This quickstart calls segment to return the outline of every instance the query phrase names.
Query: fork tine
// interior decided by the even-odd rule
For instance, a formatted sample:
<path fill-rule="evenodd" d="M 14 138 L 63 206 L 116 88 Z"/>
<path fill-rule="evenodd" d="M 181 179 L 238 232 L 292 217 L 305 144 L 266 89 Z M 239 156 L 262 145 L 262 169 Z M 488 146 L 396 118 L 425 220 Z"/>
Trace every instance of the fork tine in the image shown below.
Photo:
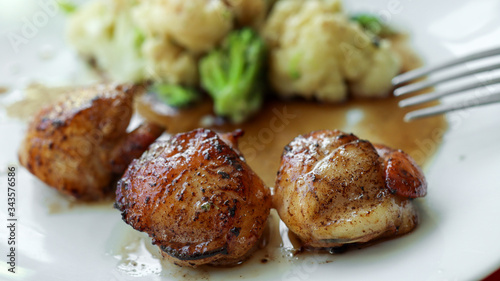
<path fill-rule="evenodd" d="M 500 77 L 486 81 L 475 81 L 471 83 L 455 88 L 447 90 L 442 91 L 438 91 L 420 95 L 414 96 L 400 101 L 399 104 L 400 107 L 406 107 L 415 105 L 430 101 L 435 100 L 448 95 L 458 93 L 469 90 L 484 86 L 500 83 Z"/>
<path fill-rule="evenodd" d="M 406 85 L 401 87 L 394 90 L 394 95 L 399 96 L 411 93 L 425 89 L 435 85 L 439 83 L 445 82 L 470 75 L 477 74 L 498 69 L 500 69 L 500 63 L 495 64 L 473 69 L 467 70 L 448 76 L 436 79 L 430 78 L 426 80 L 419 82 Z"/>
<path fill-rule="evenodd" d="M 392 79 L 392 84 L 396 86 L 401 84 L 429 74 L 436 71 L 449 67 L 454 66 L 466 62 L 491 56 L 500 54 L 500 47 L 495 48 L 472 54 L 441 63 L 420 68 L 401 74 L 397 76 Z"/>
<path fill-rule="evenodd" d="M 462 109 L 490 104 L 500 102 L 500 89 L 499 89 L 486 96 L 484 96 L 477 98 L 472 98 L 461 101 L 456 103 L 450 104 L 441 104 L 433 107 L 427 108 L 422 109 L 410 112 L 406 114 L 404 120 L 407 122 L 415 119 L 432 116 L 444 113 Z"/>

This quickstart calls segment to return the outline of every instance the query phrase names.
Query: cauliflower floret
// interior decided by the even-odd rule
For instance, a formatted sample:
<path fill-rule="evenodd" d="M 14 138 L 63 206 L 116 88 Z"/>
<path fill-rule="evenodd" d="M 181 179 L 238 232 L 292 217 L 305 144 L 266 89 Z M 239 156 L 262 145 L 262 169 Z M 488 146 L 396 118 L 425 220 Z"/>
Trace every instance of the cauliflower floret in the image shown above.
<path fill-rule="evenodd" d="M 386 96 L 392 88 L 392 84 L 390 82 L 400 71 L 402 66 L 400 58 L 394 54 L 389 41 L 383 40 L 373 55 L 372 64 L 371 68 L 367 71 L 363 77 L 350 84 L 350 89 L 355 96 L 362 97 L 375 97 Z"/>
<path fill-rule="evenodd" d="M 268 41 L 271 46 L 275 46 L 279 44 L 280 39 L 287 25 L 287 21 L 295 15 L 299 14 L 302 8 L 311 10 L 306 14 L 318 13 L 316 12 L 334 13 L 341 12 L 341 5 L 339 1 L 335 0 L 327 0 L 318 2 L 317 0 L 312 1 L 288 0 L 282 0 L 277 2 L 274 8 L 266 23 L 264 32 Z M 315 11 L 319 9 L 321 11 Z"/>
<path fill-rule="evenodd" d="M 147 0 L 142 1 L 130 0 L 94 0 L 80 7 L 69 19 L 67 34 L 70 42 L 80 54 L 94 60 L 99 68 L 103 69 L 111 79 L 120 82 L 139 82 L 148 80 L 192 86 L 198 84 L 198 74 L 197 65 L 199 57 L 219 44 L 234 27 L 235 20 L 241 25 L 259 25 L 264 19 L 270 4 L 269 0 Z"/>
<path fill-rule="evenodd" d="M 174 45 L 166 35 L 162 37 L 147 37 L 141 47 L 141 52 L 144 62 L 145 79 L 157 82 L 188 85 L 196 85 L 198 76 L 197 61 L 195 57 L 178 46 Z"/>
<path fill-rule="evenodd" d="M 120 82 L 140 82 L 149 80 L 187 85 L 195 85 L 198 81 L 197 61 L 198 57 L 195 53 L 174 43 L 178 41 L 166 26 L 170 25 L 172 20 L 164 22 L 168 14 L 175 14 L 176 9 L 180 7 L 173 5 L 179 2 L 175 0 L 163 1 L 158 0 L 142 1 L 138 2 L 133 0 L 106 0 L 104 1 L 92 1 L 78 9 L 69 19 L 67 34 L 69 41 L 79 53 L 86 57 L 94 59 L 98 67 L 104 70 L 112 80 Z M 218 35 L 208 32 L 208 23 L 198 22 L 201 28 L 191 28 L 191 30 L 204 30 L 206 36 L 200 39 L 205 44 L 215 45 L 231 27 L 232 23 L 230 20 L 229 27 L 224 27 L 224 31 L 219 30 L 222 26 L 211 26 L 212 29 L 222 33 Z M 213 22 L 223 22 L 222 17 L 216 12 L 217 8 L 216 1 L 209 1 L 202 10 L 212 12 Z M 185 33 L 186 38 L 191 38 L 196 35 Z M 195 12 L 192 8 L 189 12 Z"/>
<path fill-rule="evenodd" d="M 226 6 L 222 0 L 151 0 L 147 1 L 141 1 L 133 11 L 134 19 L 139 25 L 141 29 L 153 34 L 169 34 L 176 43 L 194 53 L 200 53 L 208 51 L 218 44 L 233 27 L 233 14 L 228 6 Z"/>
<path fill-rule="evenodd" d="M 69 41 L 76 49 L 81 54 L 86 57 L 94 59 L 99 67 L 105 70 L 110 77 L 118 82 L 139 81 L 144 78 L 143 68 L 144 64 L 141 58 L 140 52 L 136 47 L 136 43 L 138 34 L 131 22 L 129 15 L 125 12 L 128 8 L 127 2 L 122 1 L 94 1 L 80 8 L 70 19 L 68 24 L 67 35 Z"/>
<path fill-rule="evenodd" d="M 270 58 L 270 82 L 279 94 L 286 97 L 296 95 L 323 101 L 335 102 L 345 100 L 350 89 L 354 95 L 371 97 L 378 96 L 386 96 L 391 88 L 391 79 L 399 70 L 400 66 L 397 57 L 389 51 L 388 42 L 382 40 L 379 44 L 363 31 L 359 25 L 350 21 L 345 14 L 341 13 L 341 7 L 339 1 L 325 0 L 312 0 L 308 1 L 292 0 L 282 0 L 276 4 L 264 29 L 263 33 L 271 49 Z"/>

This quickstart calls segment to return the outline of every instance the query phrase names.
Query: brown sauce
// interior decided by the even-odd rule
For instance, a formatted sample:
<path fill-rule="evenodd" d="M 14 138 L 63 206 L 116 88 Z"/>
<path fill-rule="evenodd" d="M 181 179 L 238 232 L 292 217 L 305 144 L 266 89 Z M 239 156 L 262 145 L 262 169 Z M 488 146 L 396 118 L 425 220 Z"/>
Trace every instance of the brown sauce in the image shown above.
<path fill-rule="evenodd" d="M 23 120 L 28 120 L 32 116 L 36 114 L 41 108 L 56 101 L 62 94 L 66 93 L 72 89 L 71 87 L 48 87 L 44 85 L 36 83 L 33 83 L 27 87 L 24 91 L 24 97 L 23 99 L 12 104 L 7 107 L 6 110 L 8 116 L 13 118 L 17 118 Z"/>
<path fill-rule="evenodd" d="M 55 196 L 57 197 L 47 203 L 47 210 L 49 214 L 58 214 L 72 212 L 77 212 L 81 209 L 87 209 L 91 208 L 95 210 L 113 210 L 113 205 L 115 201 L 113 197 L 113 200 L 108 198 L 100 201 L 94 202 L 88 202 L 78 201 L 72 198 L 60 196 Z"/>
<path fill-rule="evenodd" d="M 244 130 L 245 134 L 239 142 L 239 147 L 249 164 L 258 175 L 262 177 L 267 185 L 273 186 L 276 173 L 279 167 L 280 159 L 284 146 L 297 136 L 316 130 L 329 129 L 337 129 L 353 133 L 362 139 L 368 140 L 374 143 L 379 143 L 403 150 L 408 153 L 421 165 L 426 164 L 438 148 L 447 127 L 445 118 L 440 116 L 409 122 L 403 120 L 405 114 L 416 108 L 402 109 L 398 107 L 399 98 L 392 98 L 373 100 L 352 100 L 342 104 L 333 105 L 306 101 L 288 101 L 272 100 L 266 103 L 263 108 L 252 120 L 240 125 L 232 125 L 212 126 L 211 128 L 220 131 L 230 131 L 240 128 Z M 155 112 L 142 99 L 138 106 L 139 113 L 156 122 L 160 122 L 168 128 L 172 125 L 171 117 L 162 115 L 162 112 Z M 195 123 L 191 127 L 187 126 L 183 130 L 192 130 L 200 125 Z M 169 131 L 173 133 L 177 130 Z"/>
<path fill-rule="evenodd" d="M 0 95 L 8 92 L 9 90 L 9 88 L 2 86 L 0 86 Z"/>

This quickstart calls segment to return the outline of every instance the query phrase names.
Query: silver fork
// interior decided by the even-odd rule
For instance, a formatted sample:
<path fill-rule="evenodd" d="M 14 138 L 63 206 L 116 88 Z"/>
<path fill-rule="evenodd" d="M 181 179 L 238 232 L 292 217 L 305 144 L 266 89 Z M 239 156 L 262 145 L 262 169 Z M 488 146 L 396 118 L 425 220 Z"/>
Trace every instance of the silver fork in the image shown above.
<path fill-rule="evenodd" d="M 395 97 L 411 93 L 431 87 L 441 83 L 476 74 L 483 73 L 488 71 L 500 69 L 500 63 L 497 63 L 473 69 L 469 69 L 440 78 L 434 78 L 430 77 L 426 80 L 402 86 L 401 85 L 412 80 L 436 73 L 440 71 L 449 69 L 454 66 L 500 54 L 500 47 L 497 47 L 438 64 L 424 67 L 407 72 L 394 77 L 392 81 L 393 85 L 397 87 L 394 92 Z M 482 96 L 469 98 L 456 103 L 442 104 L 413 111 L 406 114 L 405 121 L 436 115 L 456 110 L 477 106 L 500 102 L 500 88 Z M 410 97 L 399 102 L 399 107 L 407 107 L 439 99 L 443 97 L 494 84 L 500 83 L 500 77 L 485 81 L 475 81 L 450 89 L 427 93 Z"/>

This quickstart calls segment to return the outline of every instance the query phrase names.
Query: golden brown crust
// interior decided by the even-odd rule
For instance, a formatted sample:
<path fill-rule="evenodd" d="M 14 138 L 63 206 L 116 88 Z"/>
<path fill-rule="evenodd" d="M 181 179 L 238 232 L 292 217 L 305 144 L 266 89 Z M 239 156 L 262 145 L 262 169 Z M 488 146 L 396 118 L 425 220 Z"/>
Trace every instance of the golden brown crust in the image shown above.
<path fill-rule="evenodd" d="M 126 130 L 132 115 L 132 100 L 138 90 L 135 86 L 115 85 L 99 85 L 77 90 L 64 96 L 58 102 L 44 108 L 37 114 L 29 125 L 26 136 L 19 149 L 19 157 L 20 163 L 41 180 L 51 186 L 66 194 L 82 200 L 96 200 L 107 196 L 112 190 L 112 181 L 123 172 L 131 158 L 138 157 L 162 132 L 159 126 L 152 124 L 146 124 L 131 134 L 127 134 Z"/>
<path fill-rule="evenodd" d="M 277 177 L 273 202 L 281 218 L 292 232 L 296 234 L 306 247 L 335 247 L 350 243 L 362 243 L 378 238 L 391 236 L 405 233 L 414 228 L 418 220 L 417 212 L 411 201 L 392 193 L 386 185 L 385 167 L 384 162 L 372 144 L 367 141 L 359 140 L 356 136 L 338 131 L 323 130 L 314 132 L 295 138 L 284 150 L 280 169 Z"/>
<path fill-rule="evenodd" d="M 116 206 L 122 213 L 122 218 L 135 229 L 148 233 L 153 239 L 153 243 L 159 246 L 167 258 L 178 265 L 193 266 L 204 264 L 233 264 L 242 261 L 261 237 L 271 206 L 271 200 L 269 191 L 240 156 L 215 132 L 205 129 L 199 129 L 186 133 L 178 134 L 163 142 L 157 142 L 139 159 L 133 161 L 118 184 Z"/>

